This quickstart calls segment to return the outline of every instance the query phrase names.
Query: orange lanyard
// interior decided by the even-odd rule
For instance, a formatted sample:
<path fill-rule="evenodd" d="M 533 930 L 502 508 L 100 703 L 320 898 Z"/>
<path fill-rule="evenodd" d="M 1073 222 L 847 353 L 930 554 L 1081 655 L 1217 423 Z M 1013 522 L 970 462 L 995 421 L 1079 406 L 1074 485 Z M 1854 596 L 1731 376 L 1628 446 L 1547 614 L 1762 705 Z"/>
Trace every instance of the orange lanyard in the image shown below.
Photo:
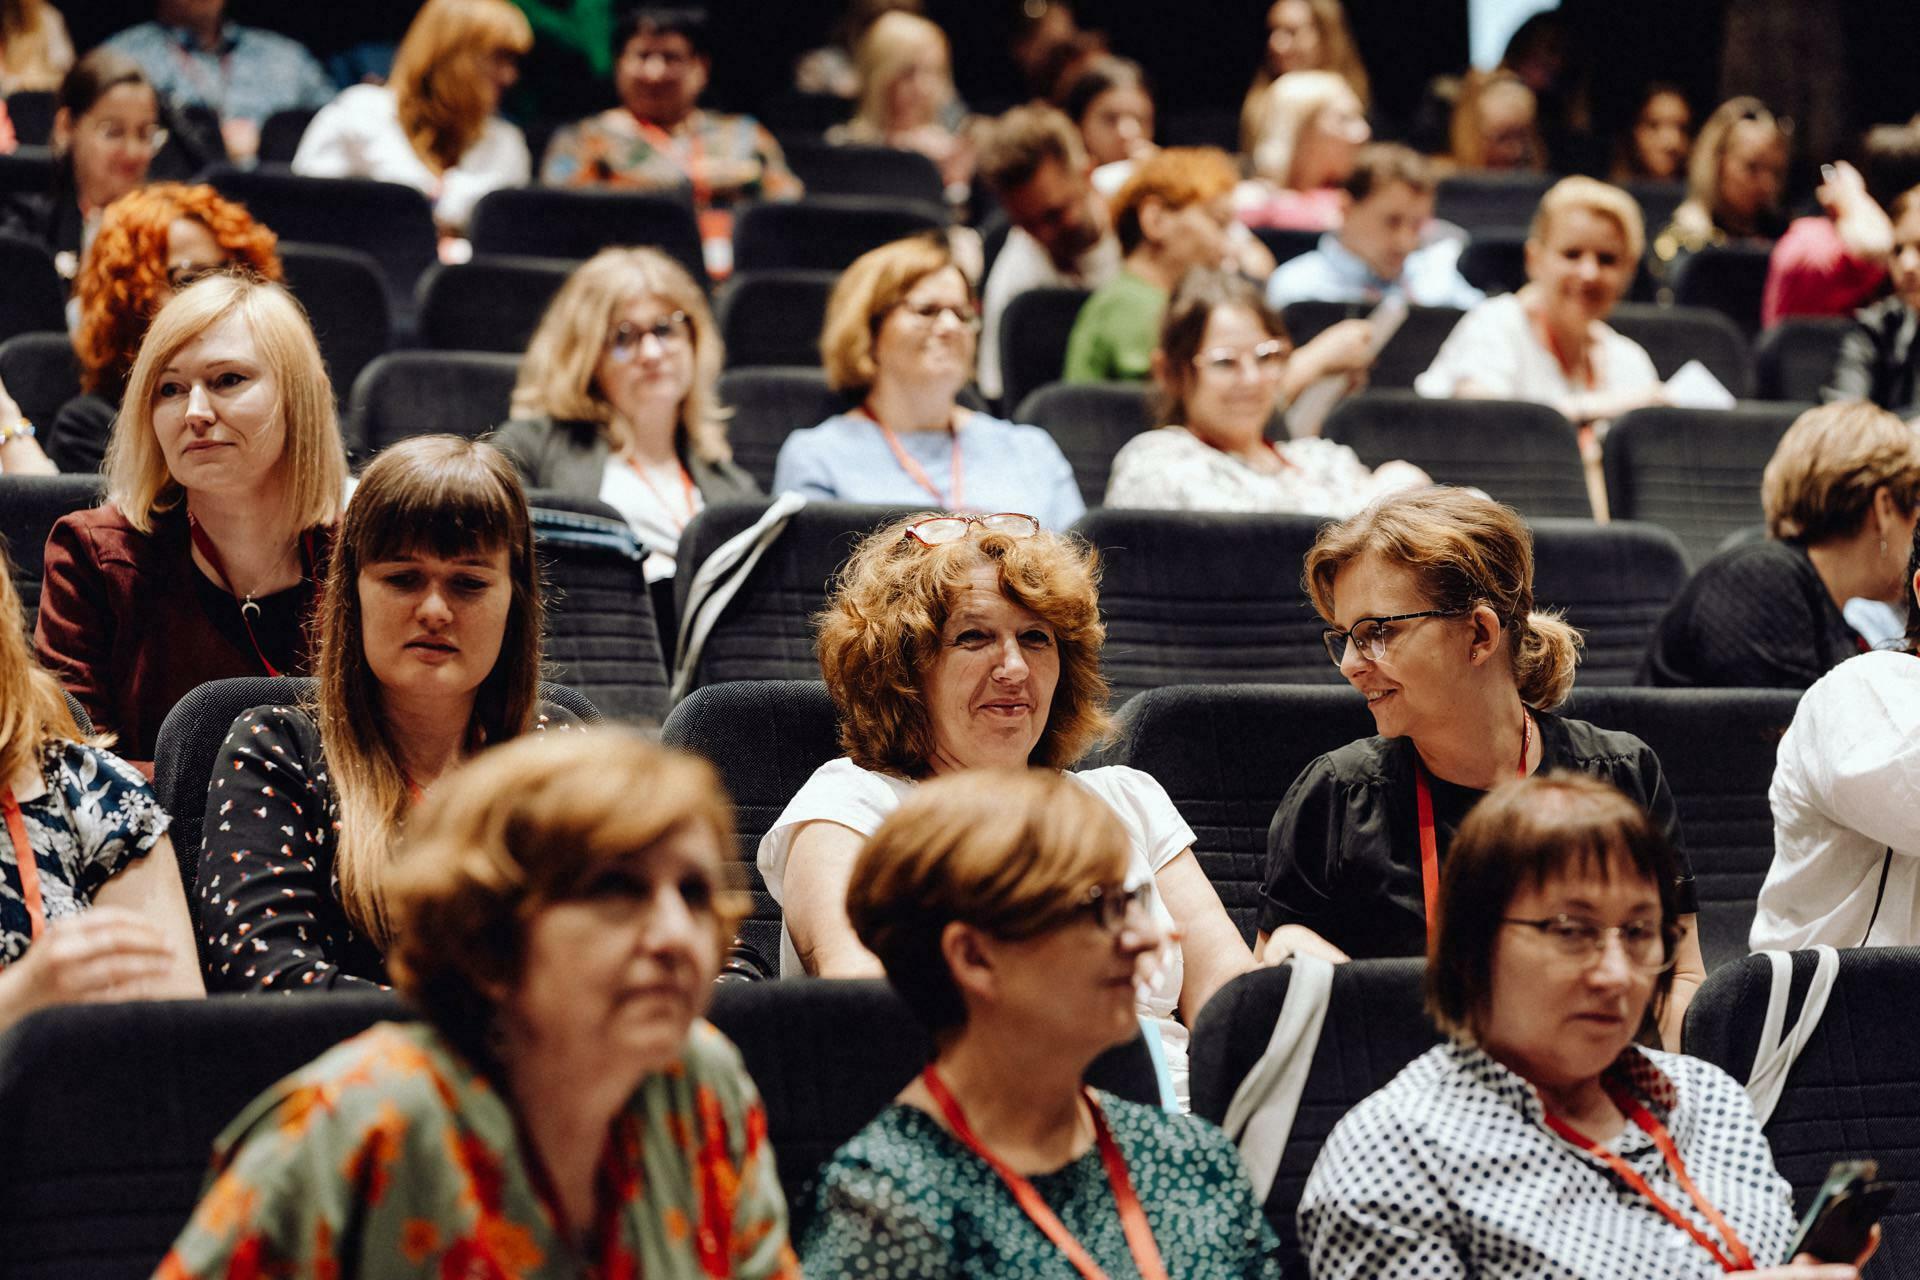
<path fill-rule="evenodd" d="M 1754 1263 L 1749 1251 L 1728 1222 L 1694 1185 L 1665 1126 L 1638 1100 L 1610 1082 L 1604 1085 L 1608 1094 L 1634 1124 L 1650 1136 L 1676 1180 L 1725 1243 L 1725 1249 L 1650 1187 L 1619 1155 L 1598 1145 L 1551 1112 L 1543 1112 L 1544 1122 L 1555 1134 L 1602 1162 L 1636 1192 L 1647 1199 L 1663 1217 L 1686 1232 L 1728 1272 L 1754 1270 Z"/>
<path fill-rule="evenodd" d="M 22 893 L 30 923 L 30 940 L 37 940 L 45 930 L 46 923 L 44 903 L 35 856 L 28 839 L 23 816 L 13 789 L 10 785 L 0 790 L 0 811 L 4 812 L 5 826 L 15 852 Z"/>
<path fill-rule="evenodd" d="M 1278 444 L 1270 440 L 1266 440 L 1265 443 L 1279 463 L 1282 472 L 1299 469 L 1298 464 L 1289 459 Z"/>
<path fill-rule="evenodd" d="M 948 428 L 952 437 L 952 445 L 949 496 L 943 496 L 923 469 L 904 449 L 896 434 L 881 421 L 868 405 L 862 405 L 860 411 L 878 427 L 902 470 L 945 510 L 958 511 L 963 510 L 963 469 L 960 433 L 957 424 Z"/>
<path fill-rule="evenodd" d="M 643 467 L 631 461 L 627 463 L 629 470 L 637 477 L 659 504 L 669 523 L 673 524 L 677 531 L 683 531 L 694 515 L 697 492 L 695 485 L 686 467 L 676 460 L 676 465 L 681 483 L 682 495 L 687 514 L 684 518 L 676 517 L 666 497 L 646 474 Z"/>
<path fill-rule="evenodd" d="M 1529 311 L 1529 315 L 1543 344 L 1553 357 L 1570 385 L 1574 382 L 1572 361 L 1562 349 L 1543 315 Z M 1597 344 L 1589 342 L 1588 346 L 1585 382 L 1587 391 L 1597 389 L 1599 384 L 1598 367 L 1599 352 Z"/>
<path fill-rule="evenodd" d="M 711 201 L 711 188 L 705 174 L 704 149 L 695 120 L 689 117 L 685 134 L 687 142 L 685 163 L 681 165 L 689 180 L 696 210 L 705 209 Z M 681 164 L 679 157 L 675 155 L 673 135 L 659 125 L 636 118 L 636 123 L 649 142 L 677 165 Z"/>
<path fill-rule="evenodd" d="M 218 584 L 228 595 L 235 595 L 236 591 L 226 571 L 218 549 L 193 515 L 189 513 L 188 518 L 191 540 L 218 577 Z M 250 596 L 238 603 L 241 619 L 251 644 L 267 675 L 271 677 L 278 677 L 282 674 L 265 655 L 252 626 L 252 616 L 260 612 L 259 606 Z M 302 534 L 301 540 L 304 556 L 303 564 L 307 572 L 311 573 L 314 556 L 311 531 Z"/>
<path fill-rule="evenodd" d="M 969 1127 L 964 1113 L 931 1064 L 920 1077 L 958 1139 L 997 1174 L 1021 1208 L 1048 1239 L 1063 1252 L 1084 1280 L 1106 1280 L 1106 1275 L 1025 1178 L 988 1151 Z M 1091 1091 L 1084 1092 L 1095 1125 L 1097 1141 L 1130 1251 L 1142 1280 L 1167 1280 L 1167 1273 L 1122 1156 L 1109 1131 L 1100 1108 Z"/>
<path fill-rule="evenodd" d="M 1420 760 L 1416 751 L 1416 796 L 1426 928 L 1430 942 L 1438 913 L 1439 876 L 1436 833 L 1429 779 L 1424 765 Z M 1531 742 L 1532 723 L 1523 706 L 1523 740 L 1516 774 L 1523 779 L 1527 774 L 1526 761 Z"/>

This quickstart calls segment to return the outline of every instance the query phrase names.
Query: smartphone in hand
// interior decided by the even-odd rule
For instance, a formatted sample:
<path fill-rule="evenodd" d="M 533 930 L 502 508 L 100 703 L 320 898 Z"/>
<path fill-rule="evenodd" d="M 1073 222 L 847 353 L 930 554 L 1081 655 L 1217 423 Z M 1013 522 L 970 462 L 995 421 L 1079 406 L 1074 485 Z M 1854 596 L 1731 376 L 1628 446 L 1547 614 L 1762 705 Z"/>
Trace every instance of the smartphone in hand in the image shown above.
<path fill-rule="evenodd" d="M 1805 1253 L 1827 1262 L 1852 1264 L 1866 1248 L 1872 1231 L 1892 1199 L 1894 1187 L 1876 1182 L 1877 1160 L 1836 1161 L 1803 1220 L 1796 1239 L 1787 1256 L 1796 1257 Z"/>

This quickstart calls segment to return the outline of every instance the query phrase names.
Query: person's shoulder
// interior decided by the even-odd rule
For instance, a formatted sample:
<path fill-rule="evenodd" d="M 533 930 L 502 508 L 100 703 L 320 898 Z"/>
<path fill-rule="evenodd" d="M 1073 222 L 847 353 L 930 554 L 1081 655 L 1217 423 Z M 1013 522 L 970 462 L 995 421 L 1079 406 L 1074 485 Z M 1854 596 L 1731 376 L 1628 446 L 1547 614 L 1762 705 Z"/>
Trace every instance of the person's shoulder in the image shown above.
<path fill-rule="evenodd" d="M 871 425 L 865 418 L 846 412 L 837 412 L 813 426 L 798 428 L 790 432 L 782 446 L 783 450 L 790 446 L 802 449 L 830 448 L 858 438 L 863 438 L 870 433 Z"/>
<path fill-rule="evenodd" d="M 285 35 L 265 28 L 250 26 L 236 26 L 234 32 L 240 47 L 252 46 L 250 51 L 256 53 L 265 51 L 279 57 L 318 64 L 314 56 L 304 43 Z"/>
<path fill-rule="evenodd" d="M 45 762 L 49 776 L 56 771 L 81 779 L 92 790 L 103 778 L 118 789 L 138 791 L 152 795 L 152 785 L 138 769 L 108 749 L 87 743 L 58 738 L 47 745 Z"/>
<path fill-rule="evenodd" d="M 1580 771 L 1588 771 L 1613 763 L 1637 764 L 1654 757 L 1653 749 L 1635 734 L 1625 730 L 1604 728 L 1590 722 L 1553 713 L 1534 711 L 1535 720 L 1540 723 L 1543 736 L 1556 733 L 1564 739 L 1569 760 L 1563 762 Z"/>
<path fill-rule="evenodd" d="M 1699 1057 L 1636 1045 L 1628 1051 L 1638 1056 L 1643 1073 L 1648 1067 L 1671 1087 L 1679 1104 L 1691 1108 L 1698 1119 L 1739 1124 L 1758 1130 L 1759 1126 L 1746 1086 L 1718 1065 Z"/>
<path fill-rule="evenodd" d="M 1127 765 L 1106 765 L 1087 769 L 1067 771 L 1067 776 L 1117 807 L 1119 801 L 1133 799 L 1150 799 L 1169 800 L 1162 784 L 1148 772 Z"/>
<path fill-rule="evenodd" d="M 1871 303 L 1856 310 L 1853 317 L 1858 325 L 1876 332 L 1889 329 L 1897 330 L 1905 321 L 1910 311 L 1905 302 L 1896 295 Z"/>
<path fill-rule="evenodd" d="M 1402 1144 L 1381 1142 L 1389 1135 L 1423 1132 L 1435 1115 L 1437 1098 L 1457 1087 L 1463 1078 L 1460 1053 L 1451 1046 L 1440 1043 L 1410 1061 L 1384 1085 L 1348 1110 L 1328 1137 L 1330 1146 L 1338 1142 L 1370 1149 L 1397 1149 Z"/>
<path fill-rule="evenodd" d="M 151 563 L 158 550 L 156 532 L 144 532 L 134 527 L 116 505 L 109 502 L 64 515 L 54 524 L 49 542 L 66 544 L 97 562 L 139 567 Z"/>
<path fill-rule="evenodd" d="M 885 1108 L 843 1144 L 822 1167 L 822 1187 L 829 1182 L 877 1178 L 890 1182 L 938 1186 L 947 1182 L 956 1143 L 926 1111 L 896 1101 Z"/>
<path fill-rule="evenodd" d="M 337 118 L 344 115 L 359 118 L 397 117 L 397 97 L 389 86 L 362 83 L 350 86 L 340 91 L 323 111 Z"/>
<path fill-rule="evenodd" d="M 1389 781 L 1407 748 L 1406 741 L 1374 735 L 1354 740 L 1318 757 L 1308 765 L 1302 776 L 1321 776 L 1338 787 L 1369 787 Z"/>
<path fill-rule="evenodd" d="M 1185 457 L 1194 453 L 1197 448 L 1206 448 L 1186 427 L 1178 425 L 1168 425 L 1141 432 L 1128 439 L 1115 454 L 1113 466 L 1117 471 L 1123 461 L 1135 465 L 1144 465 Z"/>
<path fill-rule="evenodd" d="M 1161 1165 L 1191 1167 L 1209 1162 L 1230 1170 L 1240 1168 L 1239 1150 L 1219 1127 L 1188 1113 L 1172 1113 L 1159 1106 L 1139 1103 L 1099 1090 L 1098 1099 L 1101 1111 L 1115 1137 L 1122 1145 L 1136 1151 L 1151 1151 Z"/>
<path fill-rule="evenodd" d="M 1044 428 L 1036 425 L 1015 423 L 995 417 L 983 411 L 976 411 L 966 420 L 965 429 L 970 436 L 984 436 L 995 444 L 991 447 L 1016 451 L 1029 456 L 1038 455 L 1049 457 L 1063 456 L 1057 440 Z"/>
<path fill-rule="evenodd" d="M 1882 649 L 1856 655 L 1836 665 L 1819 678 L 1808 690 L 1800 704 L 1817 706 L 1828 701 L 1866 696 L 1878 699 L 1893 698 L 1903 703 L 1920 698 L 1920 662 L 1914 654 L 1896 649 Z"/>
<path fill-rule="evenodd" d="M 465 1089 L 486 1090 L 486 1086 L 462 1066 L 427 1023 L 381 1022 L 330 1048 L 259 1095 L 230 1125 L 216 1143 L 217 1157 L 262 1138 L 291 1148 L 312 1141 L 324 1142 L 323 1131 L 352 1141 L 396 1113 L 408 1121 L 453 1111 Z"/>

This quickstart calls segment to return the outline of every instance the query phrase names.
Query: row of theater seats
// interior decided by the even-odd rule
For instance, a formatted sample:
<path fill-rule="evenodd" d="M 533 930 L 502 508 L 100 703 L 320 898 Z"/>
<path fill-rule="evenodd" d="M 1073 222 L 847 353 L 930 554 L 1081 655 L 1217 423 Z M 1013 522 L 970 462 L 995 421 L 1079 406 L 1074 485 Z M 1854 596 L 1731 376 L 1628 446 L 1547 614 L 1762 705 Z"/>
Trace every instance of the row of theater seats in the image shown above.
<path fill-rule="evenodd" d="M 10 1136 L 0 1176 L 0 1280 L 116 1280 L 147 1275 L 194 1205 L 212 1139 L 256 1093 L 333 1044 L 379 1020 L 411 1016 L 390 996 L 317 996 L 270 1000 L 223 997 L 197 1003 L 69 1006 L 34 1015 L 0 1039 L 0 1131 Z M 1795 1063 L 1766 1131 L 1775 1161 L 1804 1212 L 1833 1160 L 1873 1155 L 1896 1192 L 1868 1280 L 1920 1275 L 1920 1093 L 1912 1085 L 1911 1028 L 1920 1017 L 1920 950 L 1876 949 L 1844 952 L 1824 1016 Z M 877 981 L 721 984 L 709 1017 L 736 1042 L 766 1101 L 769 1132 L 791 1208 L 803 1215 L 819 1163 L 891 1100 L 924 1062 L 928 1046 L 896 996 Z M 1294 1125 L 1264 1210 L 1286 1247 L 1287 1275 L 1304 1277 L 1293 1211 L 1323 1141 L 1343 1114 L 1436 1041 L 1421 1009 L 1421 961 L 1358 961 L 1339 968 Z M 1268 1041 L 1292 974 L 1282 967 L 1238 978 L 1210 1002 L 1194 1031 L 1191 1078 L 1195 1111 L 1215 1122 Z M 1744 1079 L 1750 1074 L 1771 988 L 1770 964 L 1758 956 L 1715 971 L 1695 998 L 1686 1024 L 1685 1049 Z M 1149 1103 L 1156 1097 L 1145 1047 L 1137 1040 L 1098 1061 L 1088 1078 L 1122 1096 Z M 1795 953 L 1788 1016 L 1797 1017 L 1815 957 Z"/>

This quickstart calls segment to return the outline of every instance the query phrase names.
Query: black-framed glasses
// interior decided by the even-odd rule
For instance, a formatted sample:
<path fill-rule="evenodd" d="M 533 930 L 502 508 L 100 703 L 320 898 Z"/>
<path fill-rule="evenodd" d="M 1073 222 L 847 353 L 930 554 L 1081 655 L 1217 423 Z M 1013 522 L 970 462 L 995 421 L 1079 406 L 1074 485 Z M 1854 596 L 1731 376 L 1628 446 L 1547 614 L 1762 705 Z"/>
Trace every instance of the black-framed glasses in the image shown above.
<path fill-rule="evenodd" d="M 1383 659 L 1393 632 L 1391 624 L 1430 617 L 1456 617 L 1467 613 L 1466 609 L 1432 609 L 1395 615 L 1362 617 L 1347 629 L 1329 628 L 1323 632 L 1323 642 L 1330 657 L 1336 666 L 1342 665 L 1349 640 L 1367 661 L 1377 662 Z"/>
<path fill-rule="evenodd" d="M 646 338 L 651 337 L 664 348 L 671 349 L 684 345 L 690 340 L 691 322 L 686 312 L 677 310 L 649 325 L 638 325 L 624 321 L 617 325 L 607 340 L 607 349 L 617 362 L 628 363 L 637 356 Z"/>
<path fill-rule="evenodd" d="M 1530 928 L 1540 933 L 1558 954 L 1570 961 L 1589 965 L 1603 955 L 1609 938 L 1618 937 L 1626 960 L 1631 967 L 1645 973 L 1658 973 L 1672 966 L 1676 961 L 1674 932 L 1657 920 L 1632 921 L 1622 925 L 1606 926 L 1586 917 L 1558 914 L 1540 919 L 1503 918 L 1503 923 Z"/>
<path fill-rule="evenodd" d="M 1136 909 L 1144 916 L 1150 909 L 1153 882 L 1147 878 L 1131 885 L 1093 885 L 1075 906 L 1075 915 L 1085 914 L 1107 934 L 1117 937 L 1122 933 L 1131 914 Z"/>
<path fill-rule="evenodd" d="M 1018 539 L 1030 538 L 1038 534 L 1041 528 L 1037 518 L 1023 513 L 1004 512 L 985 515 L 962 514 L 933 517 L 908 525 L 902 536 L 929 547 L 955 542 L 970 536 L 974 529 Z"/>

